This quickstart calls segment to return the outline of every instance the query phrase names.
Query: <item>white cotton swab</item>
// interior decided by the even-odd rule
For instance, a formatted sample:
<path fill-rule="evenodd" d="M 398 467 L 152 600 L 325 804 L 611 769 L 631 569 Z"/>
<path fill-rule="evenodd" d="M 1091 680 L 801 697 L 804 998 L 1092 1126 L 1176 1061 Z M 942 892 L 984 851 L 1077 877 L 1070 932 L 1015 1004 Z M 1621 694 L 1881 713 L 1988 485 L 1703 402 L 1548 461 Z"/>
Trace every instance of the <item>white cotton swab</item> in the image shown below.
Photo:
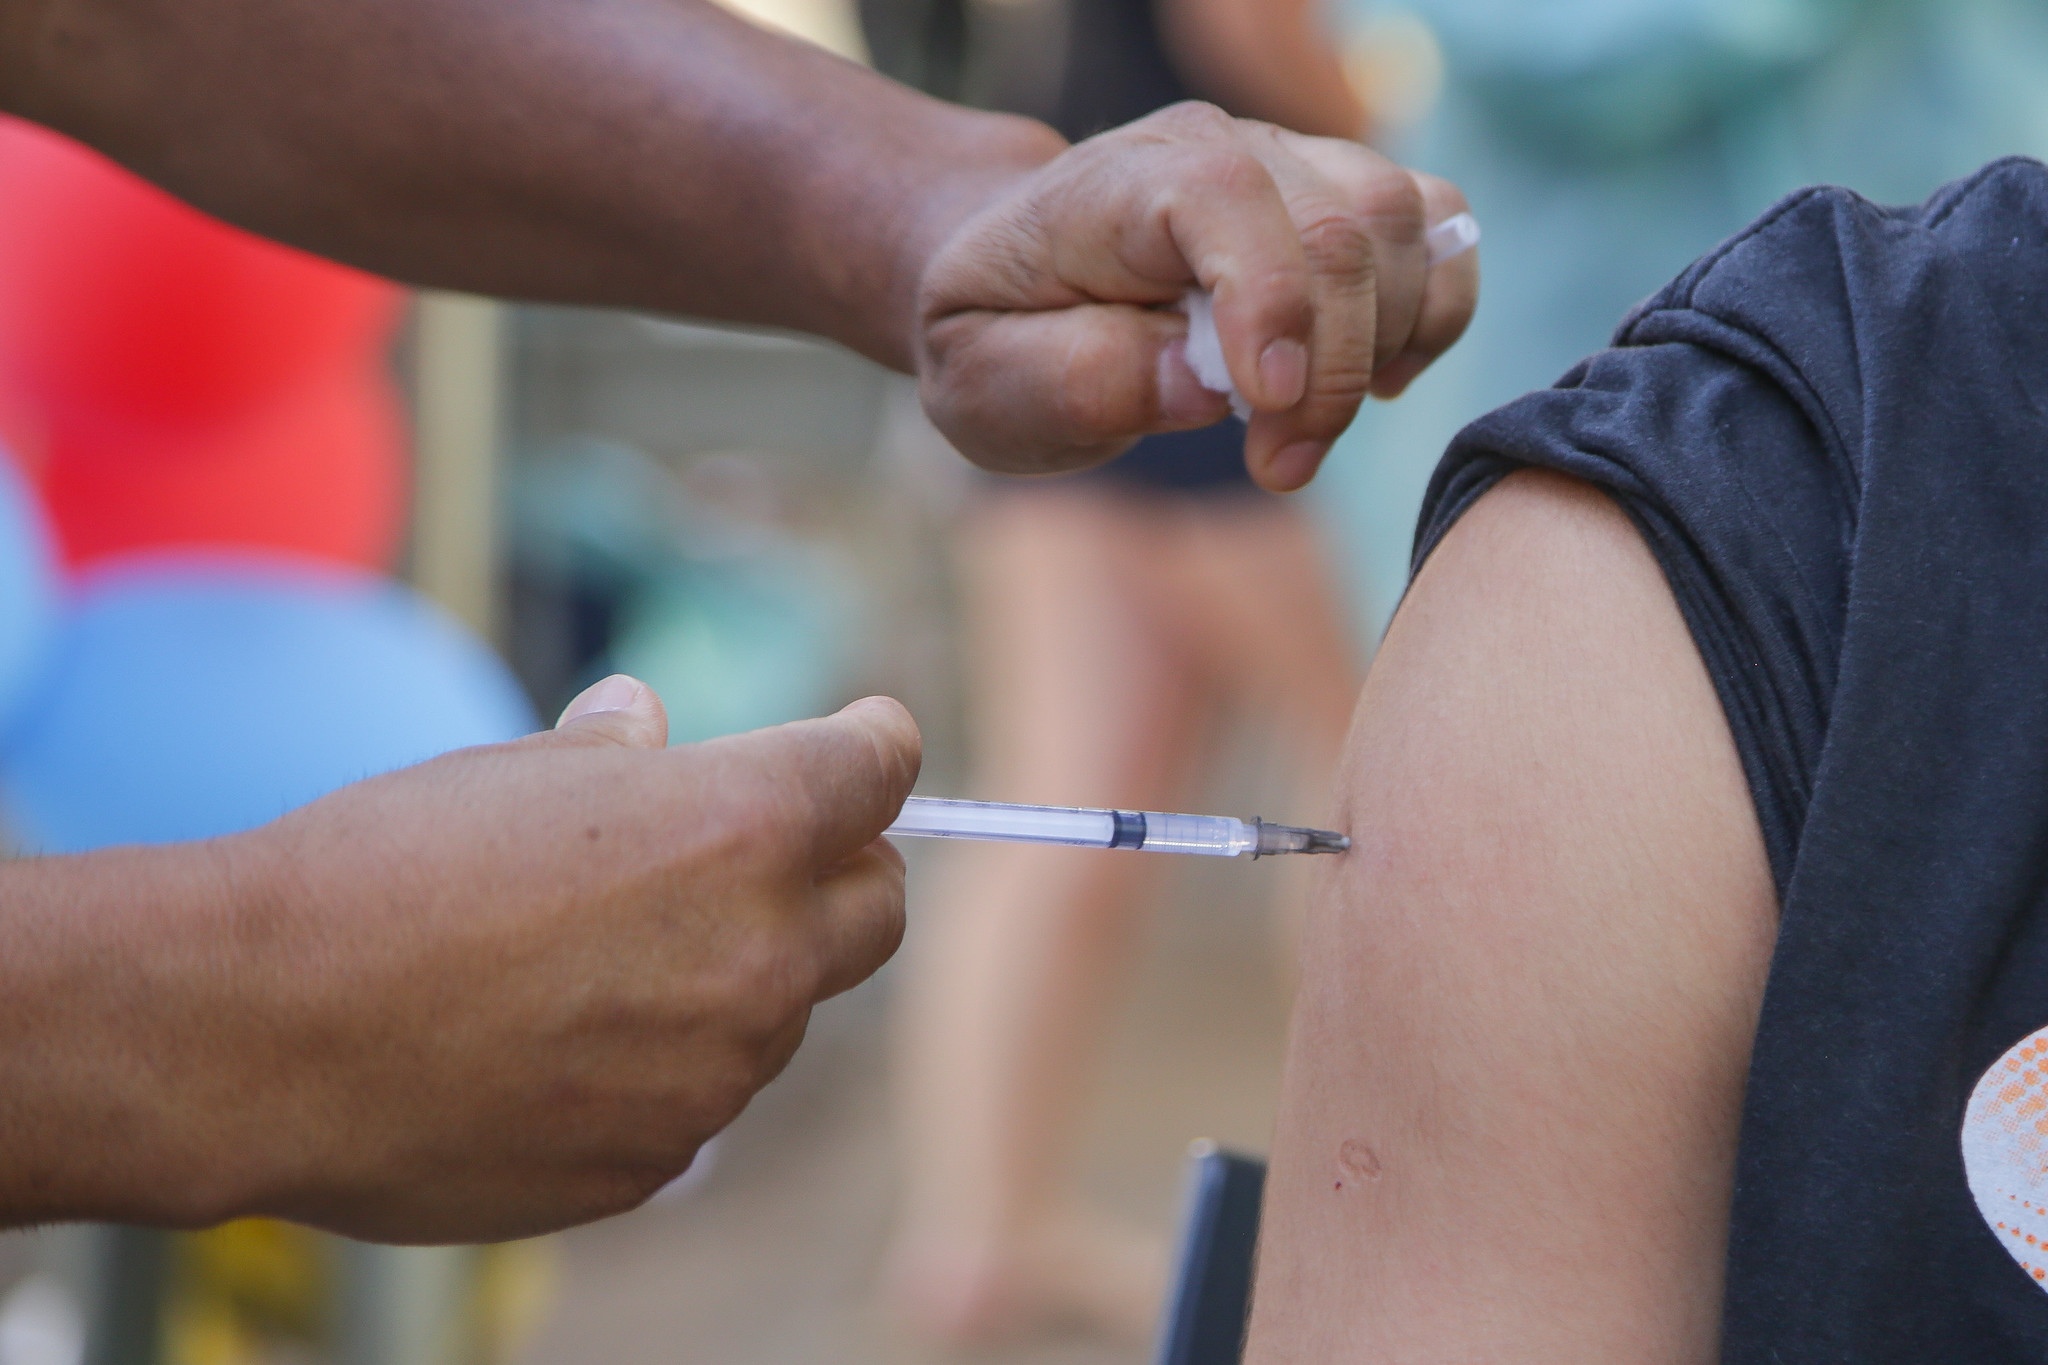
<path fill-rule="evenodd" d="M 1185 353 L 1187 362 L 1202 386 L 1212 392 L 1228 394 L 1232 412 L 1241 420 L 1249 420 L 1253 410 L 1232 382 L 1216 328 L 1211 295 L 1206 290 L 1189 290 L 1179 305 L 1190 321 Z M 1481 231 L 1471 212 L 1460 212 L 1433 226 L 1425 235 L 1424 241 L 1428 265 L 1432 268 L 1477 246 Z"/>

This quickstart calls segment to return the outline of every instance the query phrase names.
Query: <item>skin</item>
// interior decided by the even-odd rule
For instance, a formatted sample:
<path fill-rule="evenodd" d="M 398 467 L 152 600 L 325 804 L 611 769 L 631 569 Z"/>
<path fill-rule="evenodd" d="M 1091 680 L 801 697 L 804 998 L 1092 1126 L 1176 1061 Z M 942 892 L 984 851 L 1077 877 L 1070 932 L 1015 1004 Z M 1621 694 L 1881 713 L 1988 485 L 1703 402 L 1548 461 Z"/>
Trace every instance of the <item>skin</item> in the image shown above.
<path fill-rule="evenodd" d="M 1147 431 L 1205 425 L 1224 411 L 1179 358 L 1184 319 L 1159 309 L 1196 282 L 1212 290 L 1230 372 L 1259 411 L 1246 452 L 1257 478 L 1274 489 L 1303 485 L 1368 390 L 1389 395 L 1459 335 L 1471 311 L 1471 262 L 1425 269 L 1421 181 L 1377 155 L 1185 105 L 1070 150 L 1042 124 L 931 101 L 810 46 L 761 31 L 699 0 L 0 0 L 0 107 L 73 134 L 202 208 L 271 236 L 402 280 L 520 297 L 639 307 L 813 331 L 921 378 L 929 411 L 964 454 L 992 469 L 1041 471 L 1102 461 Z"/>
<path fill-rule="evenodd" d="M 919 376 L 928 409 L 962 452 L 992 469 L 1046 470 L 1105 460 L 1145 431 L 1207 424 L 1224 410 L 1184 364 L 1184 320 L 1161 308 L 1194 282 L 1212 290 L 1232 376 L 1257 407 L 1246 460 L 1268 488 L 1299 487 L 1368 391 L 1390 395 L 1463 330 L 1476 278 L 1470 260 L 1424 269 L 1425 199 L 1454 193 L 1371 154 L 1185 105 L 1071 150 L 1042 125 L 931 102 L 810 47 L 751 28 L 701 0 L 0 0 L 0 108 L 67 132 L 212 213 L 284 241 L 406 281 L 529 298 L 628 306 L 809 330 Z M 826 721 L 661 753 L 655 701 L 628 681 L 548 737 L 453 756 L 340 792 L 260 831 L 208 843 L 9 862 L 0 877 L 0 1224 L 79 1217 L 182 1226 L 265 1212 L 394 1242 L 478 1240 L 529 1233 L 628 1207 L 674 1172 L 789 1055 L 811 1003 L 873 970 L 901 928 L 900 868 L 872 840 L 907 793 L 918 743 L 900 708 L 876 702 Z"/>
<path fill-rule="evenodd" d="M 902 936 L 903 862 L 880 834 L 910 790 L 920 760 L 917 729 L 895 702 L 871 698 L 828 718 L 670 750 L 659 700 L 632 679 L 612 678 L 572 703 L 560 728 L 511 743 L 470 749 L 345 788 L 256 831 L 199 843 L 17 861 L 0 866 L 8 963 L 0 1010 L 0 1203 L 6 1224 L 84 1217 L 194 1227 L 249 1213 L 282 1216 L 381 1242 L 492 1240 L 530 1235 L 632 1207 L 673 1176 L 792 1055 L 813 1004 L 866 978 Z"/>
<path fill-rule="evenodd" d="M 1593 1365 L 1717 1360 L 1723 1266 L 1743 1084 L 1775 932 L 1776 900 L 1747 787 L 1716 697 L 1658 567 L 1625 516 L 1603 495 L 1554 475 L 1520 473 L 1489 493 L 1450 533 L 1422 570 L 1375 661 L 1340 762 L 1337 799 L 1354 850 L 1318 870 L 1269 1182 L 1247 1359 L 1252 1365 L 1477 1361 Z"/>

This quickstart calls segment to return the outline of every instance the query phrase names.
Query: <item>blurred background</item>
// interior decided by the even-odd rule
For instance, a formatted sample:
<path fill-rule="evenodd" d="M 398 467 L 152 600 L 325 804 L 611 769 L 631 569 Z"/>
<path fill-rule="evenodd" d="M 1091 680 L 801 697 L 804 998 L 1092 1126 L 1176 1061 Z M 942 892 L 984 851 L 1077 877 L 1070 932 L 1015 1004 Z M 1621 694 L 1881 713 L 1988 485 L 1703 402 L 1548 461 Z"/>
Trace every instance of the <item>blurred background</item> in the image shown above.
<path fill-rule="evenodd" d="M 1399 401 L 1366 410 L 1309 494 L 1282 505 L 1215 477 L 1097 476 L 1002 492 L 964 465 L 922 419 L 911 383 L 826 344 L 671 320 L 416 295 L 223 229 L 48 133 L 0 123 L 0 817 L 14 851 L 58 851 L 243 829 L 354 777 L 532 728 L 604 673 L 634 672 L 666 698 L 678 743 L 820 713 L 870 691 L 901 697 L 925 728 L 927 793 L 1215 810 L 1316 824 L 1318 781 L 1353 681 L 1399 595 L 1421 486 L 1457 426 L 1597 349 L 1632 304 L 1798 184 L 1832 180 L 1889 203 L 1913 200 L 1996 155 L 2048 151 L 2048 0 L 1427 0 L 1324 11 L 1277 0 L 751 0 L 750 14 L 945 97 L 1039 114 L 1079 135 L 1188 92 L 1314 132 L 1351 132 L 1463 186 L 1484 229 L 1482 305 L 1468 338 Z M 190 1237 L 76 1227 L 0 1236 L 0 1365 L 240 1365 L 244 1362 L 1122 1362 L 1144 1360 L 1188 1141 L 1264 1149 L 1286 1016 L 1288 921 L 1300 889 L 1271 864 L 1163 867 L 1089 853 L 994 863 L 911 841 L 911 941 L 877 980 L 820 1009 L 798 1058 L 682 1180 L 640 1212 L 544 1241 L 500 1248 L 385 1251 L 256 1221 Z M 1045 584 L 1141 548 L 1116 614 L 1084 620 Z M 1224 600 L 1241 562 L 1313 590 L 1321 613 L 1286 621 Z M 1174 470 L 1207 461 L 1230 432 L 1165 456 Z"/>

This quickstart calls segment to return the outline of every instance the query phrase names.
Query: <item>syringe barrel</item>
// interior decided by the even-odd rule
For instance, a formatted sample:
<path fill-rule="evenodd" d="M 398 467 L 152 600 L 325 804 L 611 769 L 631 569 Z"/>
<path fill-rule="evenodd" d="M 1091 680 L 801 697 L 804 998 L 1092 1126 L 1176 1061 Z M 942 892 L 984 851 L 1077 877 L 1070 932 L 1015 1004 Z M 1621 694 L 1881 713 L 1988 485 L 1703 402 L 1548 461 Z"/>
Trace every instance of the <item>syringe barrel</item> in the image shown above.
<path fill-rule="evenodd" d="M 1116 842 L 1117 824 L 1114 813 L 1106 810 L 1036 806 L 912 797 L 888 832 L 902 834 L 962 838 L 991 838 L 1014 841 L 1110 847 Z"/>
<path fill-rule="evenodd" d="M 911 797 L 887 833 L 952 838 L 985 839 L 1226 856 L 1235 856 L 1258 847 L 1256 827 L 1230 817 L 1009 804 Z"/>
<path fill-rule="evenodd" d="M 1140 848 L 1151 851 L 1191 853 L 1217 856 L 1236 856 L 1255 847 L 1257 842 L 1255 830 L 1244 822 L 1230 817 L 1150 812 L 1144 814 L 1145 836 Z"/>

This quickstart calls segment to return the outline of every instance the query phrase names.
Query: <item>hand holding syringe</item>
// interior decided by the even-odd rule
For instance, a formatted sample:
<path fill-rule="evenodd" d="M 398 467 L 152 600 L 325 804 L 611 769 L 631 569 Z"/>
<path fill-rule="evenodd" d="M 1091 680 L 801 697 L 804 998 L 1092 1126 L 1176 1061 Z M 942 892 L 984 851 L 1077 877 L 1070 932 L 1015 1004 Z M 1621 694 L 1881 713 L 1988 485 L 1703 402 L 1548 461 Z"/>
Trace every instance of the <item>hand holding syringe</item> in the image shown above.
<path fill-rule="evenodd" d="M 912 796 L 885 834 L 992 840 L 1225 856 L 1345 852 L 1351 844 L 1347 837 L 1334 832 L 1216 816 L 1009 804 Z"/>
<path fill-rule="evenodd" d="M 1185 350 L 1186 362 L 1202 385 L 1214 393 L 1227 393 L 1233 413 L 1241 420 L 1250 421 L 1253 410 L 1231 380 L 1215 324 L 1211 294 L 1196 288 L 1185 295 L 1180 306 L 1190 320 Z M 1478 224 L 1470 212 L 1460 212 L 1431 227 L 1423 237 L 1428 265 L 1432 267 L 1459 256 L 1477 245 L 1480 235 Z"/>

